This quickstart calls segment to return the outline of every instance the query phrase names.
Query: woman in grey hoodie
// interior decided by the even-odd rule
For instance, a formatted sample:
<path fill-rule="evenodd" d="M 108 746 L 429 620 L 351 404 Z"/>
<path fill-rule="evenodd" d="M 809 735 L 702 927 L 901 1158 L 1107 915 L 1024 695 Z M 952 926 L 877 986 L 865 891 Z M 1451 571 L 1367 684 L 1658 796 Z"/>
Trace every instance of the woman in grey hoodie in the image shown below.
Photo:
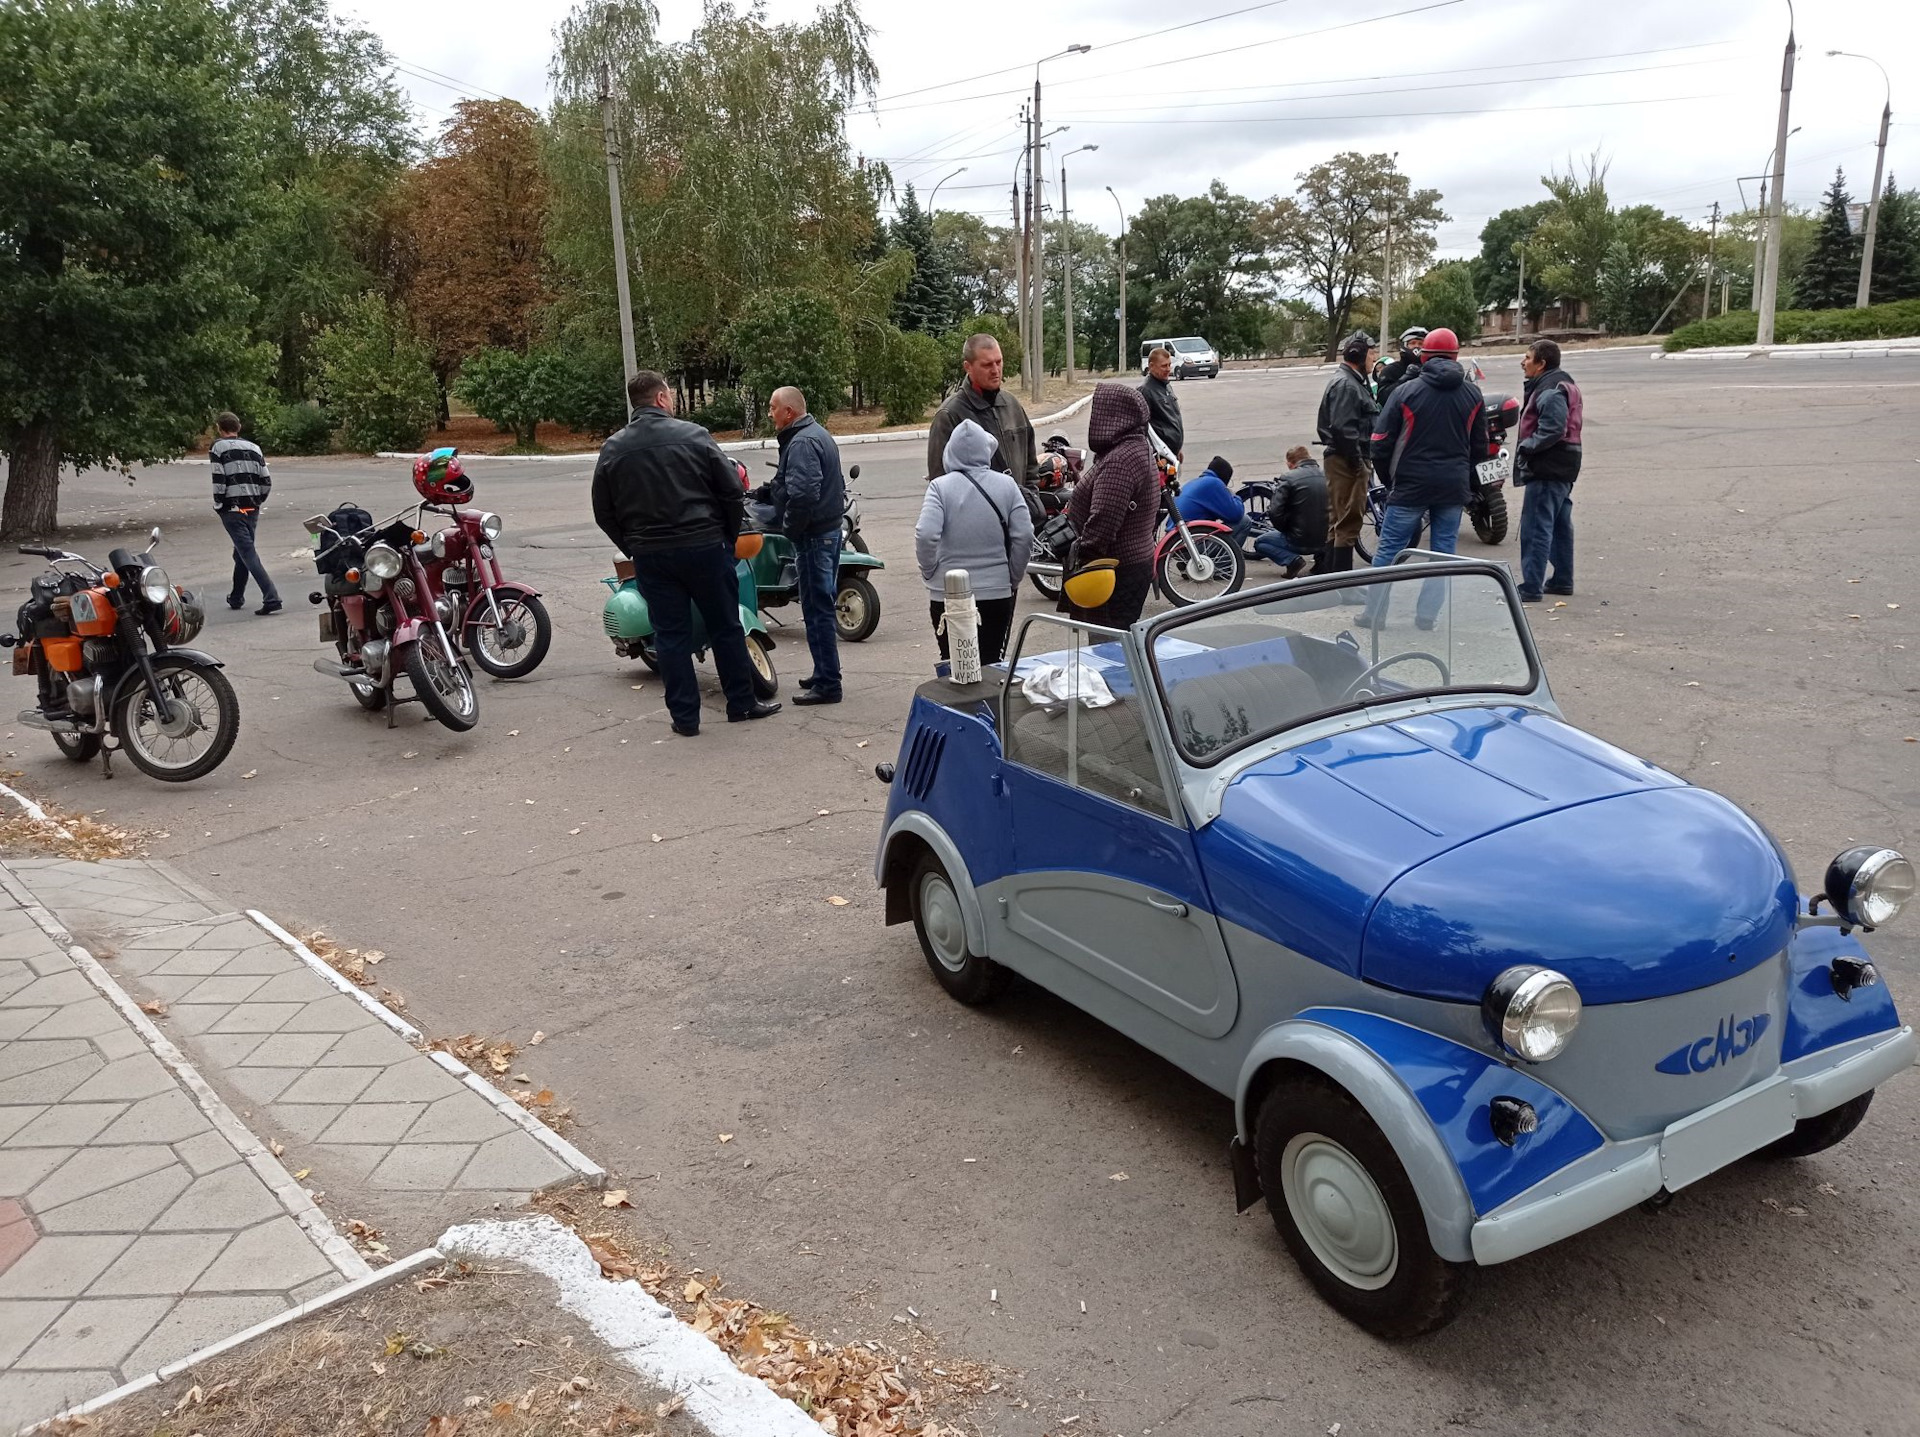
<path fill-rule="evenodd" d="M 998 446 L 984 428 L 968 419 L 956 427 L 943 453 L 948 472 L 931 479 L 915 530 L 917 560 L 930 597 L 930 609 L 943 661 L 949 657 L 947 636 L 939 629 L 944 612 L 944 574 L 950 569 L 966 569 L 980 615 L 980 651 L 983 664 L 1003 659 L 1014 615 L 1016 593 L 1031 557 L 1033 534 L 1031 514 L 1017 483 L 1008 475 L 990 468 Z"/>

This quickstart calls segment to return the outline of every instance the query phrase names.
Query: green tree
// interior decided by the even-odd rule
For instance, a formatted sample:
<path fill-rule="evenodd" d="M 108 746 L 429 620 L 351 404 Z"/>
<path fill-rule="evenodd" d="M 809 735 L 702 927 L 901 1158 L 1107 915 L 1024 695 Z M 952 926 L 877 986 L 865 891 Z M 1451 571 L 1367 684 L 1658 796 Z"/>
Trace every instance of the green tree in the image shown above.
<path fill-rule="evenodd" d="M 1920 297 L 1920 198 L 1912 191 L 1900 192 L 1890 175 L 1882 194 L 1876 229 L 1871 298 L 1876 304 Z"/>
<path fill-rule="evenodd" d="M 1847 209 L 1850 201 L 1842 169 L 1836 168 L 1834 178 L 1823 197 L 1823 205 L 1814 242 L 1794 288 L 1793 303 L 1797 309 L 1823 309 L 1851 307 L 1857 296 L 1862 240 L 1850 231 Z"/>
<path fill-rule="evenodd" d="M 966 314 L 1007 314 L 1015 312 L 1018 269 L 1015 240 L 1010 227 L 991 225 L 977 215 L 960 209 L 935 212 L 932 223 L 935 240 L 946 250 L 948 268 L 954 279 L 959 306 L 955 320 Z"/>
<path fill-rule="evenodd" d="M 765 290 L 749 299 L 726 339 L 739 365 L 749 424 L 756 425 L 774 388 L 793 385 L 805 395 L 811 413 L 822 419 L 844 404 L 852 367 L 852 352 L 840 312 L 829 297 L 807 289 L 783 288 Z"/>
<path fill-rule="evenodd" d="M 958 318 L 960 306 L 950 266 L 950 252 L 935 240 L 931 216 L 920 206 L 912 186 L 907 185 L 889 230 L 890 245 L 907 251 L 913 257 L 914 271 L 893 306 L 893 322 L 899 329 L 934 334 L 946 332 Z"/>
<path fill-rule="evenodd" d="M 555 357 L 549 353 L 523 353 L 512 349 L 484 348 L 470 356 L 462 366 L 452 392 L 480 416 L 493 422 L 503 432 L 512 432 L 520 448 L 534 446 L 538 422 L 551 417 L 558 401 L 552 373 Z"/>
<path fill-rule="evenodd" d="M 918 421 L 941 395 L 944 385 L 946 362 L 943 346 L 934 336 L 922 332 L 894 330 L 886 337 L 882 369 L 873 391 L 884 408 L 887 424 L 903 424 Z"/>
<path fill-rule="evenodd" d="M 427 347 L 412 336 L 403 310 L 372 292 L 351 303 L 340 321 L 321 333 L 314 345 L 326 406 L 338 419 L 347 448 L 360 451 L 407 450 L 418 446 L 435 417 L 437 394 Z"/>
<path fill-rule="evenodd" d="M 1463 343 L 1478 335 L 1478 306 L 1472 263 L 1464 260 L 1449 260 L 1436 265 L 1420 277 L 1409 293 L 1397 300 L 1393 312 L 1395 322 L 1434 328 L 1444 327 L 1452 329 Z"/>
<path fill-rule="evenodd" d="M 1551 173 L 1541 178 L 1551 197 L 1548 210 L 1537 225 L 1528 249 L 1529 309 L 1537 296 L 1543 307 L 1562 297 L 1593 304 L 1600 298 L 1602 268 L 1615 237 L 1614 215 L 1606 187 L 1607 166 L 1597 154 L 1588 158 L 1584 178 L 1570 165 L 1568 174 Z"/>
<path fill-rule="evenodd" d="M 1681 220 L 1648 204 L 1617 211 L 1613 222 L 1614 238 L 1603 259 L 1599 297 L 1592 316 L 1615 334 L 1643 334 L 1653 332 L 1658 325 L 1686 319 L 1697 313 L 1697 305 L 1676 304 L 1676 299 L 1687 285 L 1700 281 L 1705 237 Z"/>
<path fill-rule="evenodd" d="M 1506 308 L 1515 302 L 1520 286 L 1520 250 L 1552 207 L 1553 200 L 1541 200 L 1529 205 L 1504 210 L 1490 218 L 1481 231 L 1481 253 L 1473 262 L 1475 291 L 1481 306 L 1493 304 Z M 1529 314 L 1536 317 L 1552 299 L 1537 282 L 1529 282 L 1527 300 Z"/>
<path fill-rule="evenodd" d="M 1295 194 L 1272 203 L 1266 220 L 1272 254 L 1306 292 L 1318 298 L 1326 321 L 1325 354 L 1331 360 L 1348 328 L 1356 296 L 1378 285 L 1390 219 L 1396 269 L 1418 274 L 1432 261 L 1435 228 L 1446 220 L 1437 189 L 1415 190 L 1389 154 L 1343 152 L 1299 175 Z"/>
<path fill-rule="evenodd" d="M 243 68 L 218 9 L 203 0 L 10 0 L 0 8 L 0 444 L 9 459 L 0 538 L 49 534 L 56 526 L 60 466 L 158 459 L 179 453 L 221 404 L 262 378 L 241 324 L 246 298 L 229 274 L 228 246 L 244 226 L 251 165 L 245 142 L 246 110 L 231 77 Z"/>
<path fill-rule="evenodd" d="M 1141 337 L 1201 334 L 1223 349 L 1236 353 L 1257 339 L 1272 286 L 1268 239 L 1259 205 L 1214 180 L 1205 194 L 1184 198 L 1168 194 L 1152 198 L 1129 221 L 1129 329 Z"/>

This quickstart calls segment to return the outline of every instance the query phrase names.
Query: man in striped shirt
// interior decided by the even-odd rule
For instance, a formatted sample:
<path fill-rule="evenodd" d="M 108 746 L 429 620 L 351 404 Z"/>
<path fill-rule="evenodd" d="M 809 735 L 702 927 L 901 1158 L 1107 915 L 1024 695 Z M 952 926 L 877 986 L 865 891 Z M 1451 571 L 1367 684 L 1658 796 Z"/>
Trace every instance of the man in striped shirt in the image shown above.
<path fill-rule="evenodd" d="M 257 445 L 239 437 L 241 422 L 233 412 L 222 412 L 216 420 L 220 436 L 210 448 L 214 505 L 232 542 L 234 563 L 233 585 L 227 600 L 229 609 L 239 610 L 245 606 L 245 590 L 249 574 L 256 580 L 264 603 L 255 613 L 263 617 L 281 611 L 282 600 L 255 549 L 255 533 L 261 509 L 271 489 L 271 477 L 265 457 Z"/>

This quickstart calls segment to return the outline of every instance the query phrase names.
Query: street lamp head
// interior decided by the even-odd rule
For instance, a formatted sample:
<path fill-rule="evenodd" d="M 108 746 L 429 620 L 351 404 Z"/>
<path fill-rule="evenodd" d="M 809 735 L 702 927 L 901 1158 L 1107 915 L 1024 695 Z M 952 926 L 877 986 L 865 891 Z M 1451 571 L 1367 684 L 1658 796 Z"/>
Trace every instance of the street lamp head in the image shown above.
<path fill-rule="evenodd" d="M 1092 47 L 1090 44 L 1075 44 L 1068 47 L 1068 53 L 1077 53 L 1081 54 L 1088 53 Z"/>

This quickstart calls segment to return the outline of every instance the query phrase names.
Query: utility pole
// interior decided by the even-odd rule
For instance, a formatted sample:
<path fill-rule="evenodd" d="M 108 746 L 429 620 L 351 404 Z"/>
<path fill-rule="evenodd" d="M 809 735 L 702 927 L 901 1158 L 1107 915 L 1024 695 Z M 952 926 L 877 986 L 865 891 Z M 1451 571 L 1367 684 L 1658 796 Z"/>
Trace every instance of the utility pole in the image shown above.
<path fill-rule="evenodd" d="M 1525 281 L 1526 249 L 1524 240 L 1518 245 L 1519 271 L 1519 279 L 1516 306 L 1515 335 L 1516 341 L 1523 336 L 1526 320 L 1525 297 Z"/>
<path fill-rule="evenodd" d="M 638 371 L 625 239 L 618 148 L 610 65 L 603 60 L 600 71 L 604 143 L 609 191 L 609 200 L 625 380 L 629 386 Z M 630 396 L 626 401 L 629 422 L 633 413 Z"/>
<path fill-rule="evenodd" d="M 1044 380 L 1044 176 L 1043 145 L 1046 135 L 1043 125 L 1040 66 L 1050 59 L 1090 51 L 1091 45 L 1077 44 L 1036 61 L 1031 120 L 1032 151 L 1030 157 L 1029 200 L 1032 217 L 1032 259 L 1029 273 L 1033 294 L 1029 318 L 1033 341 L 1026 360 L 1029 376 L 1029 393 L 1036 402 L 1041 396 Z"/>
<path fill-rule="evenodd" d="M 1752 285 L 1751 304 L 1757 313 L 1760 307 L 1760 297 L 1767 245 L 1768 182 L 1770 178 L 1764 175 L 1761 179 L 1759 203 L 1755 221 L 1755 250 Z"/>
<path fill-rule="evenodd" d="M 1107 192 L 1114 198 L 1120 218 L 1120 228 L 1118 242 L 1118 337 L 1116 373 L 1126 373 L 1129 366 L 1127 347 L 1127 325 L 1126 314 L 1128 271 L 1126 257 L 1126 245 L 1127 225 L 1124 207 L 1111 186 L 1106 186 Z"/>
<path fill-rule="evenodd" d="M 1706 320 L 1709 315 L 1713 286 L 1715 241 L 1717 234 L 1717 225 L 1720 214 L 1720 207 L 1717 199 L 1712 206 L 1709 247 L 1706 273 L 1703 290 L 1701 319 Z"/>
<path fill-rule="evenodd" d="M 1098 151 L 1098 144 L 1081 146 L 1063 155 L 1060 162 L 1060 186 L 1064 252 L 1063 259 L 1063 300 L 1066 355 L 1066 379 L 1070 385 L 1076 382 L 1076 358 L 1072 288 L 1072 273 L 1073 251 L 1068 202 L 1066 160 L 1076 153 Z"/>
<path fill-rule="evenodd" d="M 1778 295 L 1778 275 L 1783 217 L 1783 201 L 1791 100 L 1796 46 L 1790 7 L 1790 29 L 1784 51 L 1777 129 L 1777 141 L 1772 170 L 1773 191 L 1767 217 L 1768 240 L 1758 313 L 1756 347 L 1770 347 L 1774 341 L 1775 313 Z"/>
<path fill-rule="evenodd" d="M 1388 331 L 1390 327 L 1390 317 L 1392 270 L 1391 250 L 1392 240 L 1392 220 L 1391 197 L 1383 204 L 1385 231 L 1384 238 L 1379 341 L 1382 355 L 1388 352 Z"/>
<path fill-rule="evenodd" d="M 1027 249 L 1027 235 L 1019 172 L 1026 162 L 1027 146 L 1032 141 L 1026 110 L 1023 105 L 1021 115 L 1025 139 L 1012 186 L 1012 233 L 1014 244 L 1017 277 L 1016 290 L 1016 308 L 1017 330 L 1024 351 L 1028 334 Z"/>
<path fill-rule="evenodd" d="M 1863 253 L 1856 298 L 1856 308 L 1866 308 L 1870 303 L 1871 272 L 1886 147 L 1891 119 L 1891 95 L 1890 78 L 1882 65 L 1870 56 L 1837 50 L 1828 50 L 1827 56 L 1864 59 L 1880 69 L 1887 86 L 1886 101 L 1883 107 L 1878 136 L 1875 174 L 1865 222 Z"/>

